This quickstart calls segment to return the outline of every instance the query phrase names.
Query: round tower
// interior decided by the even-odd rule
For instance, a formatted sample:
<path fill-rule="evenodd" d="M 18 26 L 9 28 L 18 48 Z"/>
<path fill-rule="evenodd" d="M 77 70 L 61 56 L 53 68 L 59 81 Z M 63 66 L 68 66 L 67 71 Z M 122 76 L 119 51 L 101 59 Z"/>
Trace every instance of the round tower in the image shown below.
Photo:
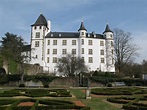
<path fill-rule="evenodd" d="M 86 33 L 87 31 L 84 25 L 83 21 L 82 20 L 80 27 L 78 31 L 79 31 L 79 36 L 82 37 L 86 37 Z"/>
<path fill-rule="evenodd" d="M 107 24 L 104 32 L 103 33 L 105 39 L 106 53 L 106 60 L 107 72 L 115 72 L 115 68 L 114 53 L 114 42 L 113 31 L 111 31 L 108 24 Z"/>

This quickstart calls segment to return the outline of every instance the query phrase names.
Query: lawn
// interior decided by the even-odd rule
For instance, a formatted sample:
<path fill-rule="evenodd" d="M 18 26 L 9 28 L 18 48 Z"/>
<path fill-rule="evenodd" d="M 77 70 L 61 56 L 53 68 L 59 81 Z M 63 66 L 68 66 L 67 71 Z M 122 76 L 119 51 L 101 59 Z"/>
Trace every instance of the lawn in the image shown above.
<path fill-rule="evenodd" d="M 82 102 L 88 106 L 93 110 L 120 110 L 120 109 L 116 107 L 109 103 L 108 103 L 104 101 L 108 98 L 104 97 L 97 98 L 93 97 L 90 99 L 85 99 L 85 93 L 80 89 L 72 89 L 70 90 L 72 94 L 76 96 L 77 100 L 81 100 Z"/>

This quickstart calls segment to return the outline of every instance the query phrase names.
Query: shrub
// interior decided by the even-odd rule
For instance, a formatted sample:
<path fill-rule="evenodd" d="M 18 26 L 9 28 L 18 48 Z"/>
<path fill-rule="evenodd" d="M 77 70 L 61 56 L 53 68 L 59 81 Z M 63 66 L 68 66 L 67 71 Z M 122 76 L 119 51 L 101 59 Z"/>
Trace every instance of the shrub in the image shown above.
<path fill-rule="evenodd" d="M 19 87 L 25 87 L 25 84 L 20 84 Z"/>
<path fill-rule="evenodd" d="M 109 83 L 108 82 L 107 87 L 112 87 L 112 85 L 113 84 Z"/>
<path fill-rule="evenodd" d="M 48 84 L 44 84 L 44 88 L 49 88 L 49 85 Z"/>

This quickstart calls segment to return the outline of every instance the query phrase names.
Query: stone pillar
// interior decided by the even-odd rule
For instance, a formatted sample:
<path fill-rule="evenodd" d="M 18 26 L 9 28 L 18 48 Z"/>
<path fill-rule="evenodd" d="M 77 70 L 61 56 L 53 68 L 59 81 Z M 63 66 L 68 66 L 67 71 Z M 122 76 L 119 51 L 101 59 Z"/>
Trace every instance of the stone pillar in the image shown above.
<path fill-rule="evenodd" d="M 85 89 L 85 96 L 86 94 L 85 99 L 91 99 L 91 95 L 90 95 L 91 93 L 91 89 L 89 87 Z"/>

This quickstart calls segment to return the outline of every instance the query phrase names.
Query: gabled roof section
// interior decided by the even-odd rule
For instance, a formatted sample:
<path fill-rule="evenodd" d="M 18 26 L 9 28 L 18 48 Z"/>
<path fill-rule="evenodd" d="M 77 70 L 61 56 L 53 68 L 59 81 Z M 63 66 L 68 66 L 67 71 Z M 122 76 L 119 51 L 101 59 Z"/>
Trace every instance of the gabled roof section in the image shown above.
<path fill-rule="evenodd" d="M 104 32 L 102 33 L 108 32 L 112 32 L 113 34 L 113 31 L 111 31 L 108 24 L 107 24 Z"/>
<path fill-rule="evenodd" d="M 43 14 L 40 14 L 40 15 L 36 21 L 32 26 L 46 26 L 47 28 L 47 21 L 45 17 L 44 18 Z"/>
<path fill-rule="evenodd" d="M 83 30 L 87 31 L 84 25 L 83 21 L 82 20 L 80 27 L 78 31 Z"/>

